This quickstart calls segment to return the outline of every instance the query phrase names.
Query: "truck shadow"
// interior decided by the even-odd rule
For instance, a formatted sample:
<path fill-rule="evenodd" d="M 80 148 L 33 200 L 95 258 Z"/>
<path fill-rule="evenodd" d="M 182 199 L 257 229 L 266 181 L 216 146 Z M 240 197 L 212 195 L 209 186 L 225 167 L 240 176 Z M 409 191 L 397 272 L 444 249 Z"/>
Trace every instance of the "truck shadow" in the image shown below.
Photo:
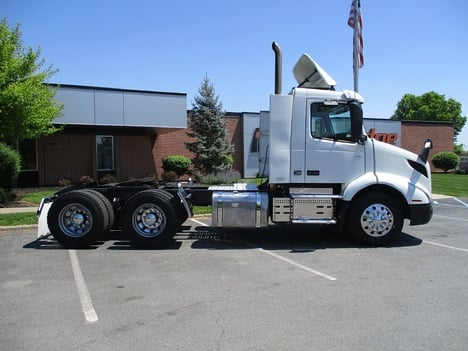
<path fill-rule="evenodd" d="M 205 227 L 196 227 L 192 230 L 180 233 L 175 239 L 178 240 L 194 240 L 190 247 L 194 249 L 209 249 L 213 250 L 234 249 L 253 249 L 276 250 L 286 250 L 292 253 L 301 253 L 312 252 L 316 250 L 347 248 L 357 248 L 368 249 L 373 247 L 362 245 L 353 240 L 346 234 L 334 232 L 327 229 L 312 229 L 298 226 L 286 227 L 275 226 L 267 229 L 235 229 L 225 230 L 208 229 Z M 387 248 L 408 247 L 420 245 L 422 240 L 406 233 L 402 233 L 393 243 L 383 246 Z"/>
<path fill-rule="evenodd" d="M 296 226 L 271 226 L 266 229 L 220 229 L 203 226 L 193 226 L 187 225 L 181 227 L 172 240 L 155 250 L 179 250 L 184 242 L 190 242 L 191 249 L 218 250 L 238 250 L 253 249 L 276 250 L 285 250 L 291 253 L 304 253 L 328 249 L 353 248 L 368 249 L 372 247 L 359 244 L 353 240 L 346 234 L 334 232 L 329 229 L 325 229 Z M 138 250 L 133 247 L 126 234 L 120 231 L 112 231 L 102 235 L 96 243 L 86 250 L 106 249 L 111 250 Z M 24 249 L 40 249 L 51 250 L 64 249 L 52 236 L 32 241 L 24 245 Z M 406 233 L 402 233 L 395 241 L 383 247 L 389 248 L 408 247 L 420 245 L 422 240 Z"/>

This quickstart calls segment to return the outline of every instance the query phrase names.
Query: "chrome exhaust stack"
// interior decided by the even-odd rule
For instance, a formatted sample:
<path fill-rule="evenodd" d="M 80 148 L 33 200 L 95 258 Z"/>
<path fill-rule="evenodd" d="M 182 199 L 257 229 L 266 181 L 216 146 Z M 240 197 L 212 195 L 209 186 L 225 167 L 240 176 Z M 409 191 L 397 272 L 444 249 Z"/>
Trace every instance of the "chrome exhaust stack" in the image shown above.
<path fill-rule="evenodd" d="M 272 46 L 272 48 L 275 53 L 275 95 L 280 95 L 282 92 L 282 53 L 281 49 L 277 43 L 273 41 Z"/>

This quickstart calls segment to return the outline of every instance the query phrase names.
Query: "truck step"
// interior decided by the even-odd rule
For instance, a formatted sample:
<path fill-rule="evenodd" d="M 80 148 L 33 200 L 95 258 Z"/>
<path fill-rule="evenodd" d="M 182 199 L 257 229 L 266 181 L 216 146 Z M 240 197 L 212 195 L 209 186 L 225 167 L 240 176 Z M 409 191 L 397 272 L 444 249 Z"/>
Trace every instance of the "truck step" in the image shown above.
<path fill-rule="evenodd" d="M 290 196 L 293 199 L 305 198 L 308 199 L 341 199 L 342 197 L 342 195 L 323 194 L 297 193 L 291 193 Z"/>
<path fill-rule="evenodd" d="M 317 224 L 332 225 L 337 223 L 335 219 L 294 219 L 293 218 L 292 223 L 297 224 Z"/>

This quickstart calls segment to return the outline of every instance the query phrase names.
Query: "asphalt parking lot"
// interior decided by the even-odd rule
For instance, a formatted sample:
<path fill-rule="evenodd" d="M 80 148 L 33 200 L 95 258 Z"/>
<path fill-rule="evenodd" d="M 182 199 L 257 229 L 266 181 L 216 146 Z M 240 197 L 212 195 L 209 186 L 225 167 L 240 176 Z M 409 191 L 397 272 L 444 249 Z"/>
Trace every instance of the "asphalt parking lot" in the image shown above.
<path fill-rule="evenodd" d="M 428 225 L 411 227 L 406 225 L 400 239 L 391 246 L 379 248 L 361 247 L 344 236 L 326 231 L 294 227 L 274 228 L 270 230 L 212 231 L 207 228 L 210 217 L 188 220 L 173 242 L 165 250 L 134 250 L 122 233 L 111 233 L 92 250 L 65 250 L 52 239 L 35 240 L 35 232 L 30 229 L 0 232 L 0 313 L 0 350 L 393 350 L 468 350 L 468 199 L 437 199 L 434 217 Z"/>

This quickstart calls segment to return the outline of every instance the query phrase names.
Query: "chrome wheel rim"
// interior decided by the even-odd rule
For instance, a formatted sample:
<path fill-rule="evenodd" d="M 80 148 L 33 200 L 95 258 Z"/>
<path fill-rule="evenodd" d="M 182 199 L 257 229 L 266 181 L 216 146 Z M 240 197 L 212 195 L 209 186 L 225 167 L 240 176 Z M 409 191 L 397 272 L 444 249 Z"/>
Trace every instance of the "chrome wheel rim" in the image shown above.
<path fill-rule="evenodd" d="M 62 232 L 69 237 L 78 238 L 88 234 L 92 227 L 93 223 L 93 218 L 91 213 L 89 209 L 81 204 L 77 203 L 71 203 L 62 208 L 58 216 L 59 226 Z"/>
<path fill-rule="evenodd" d="M 132 225 L 134 229 L 138 235 L 148 238 L 153 238 L 159 236 L 164 230 L 166 226 L 167 220 L 165 215 L 161 208 L 151 203 L 147 203 L 139 206 L 134 212 L 132 218 Z"/>
<path fill-rule="evenodd" d="M 372 237 L 381 237 L 387 234 L 392 230 L 394 223 L 394 217 L 392 212 L 389 207 L 383 204 L 377 203 L 369 206 L 362 212 L 360 223 L 361 223 L 361 227 L 366 234 Z"/>

